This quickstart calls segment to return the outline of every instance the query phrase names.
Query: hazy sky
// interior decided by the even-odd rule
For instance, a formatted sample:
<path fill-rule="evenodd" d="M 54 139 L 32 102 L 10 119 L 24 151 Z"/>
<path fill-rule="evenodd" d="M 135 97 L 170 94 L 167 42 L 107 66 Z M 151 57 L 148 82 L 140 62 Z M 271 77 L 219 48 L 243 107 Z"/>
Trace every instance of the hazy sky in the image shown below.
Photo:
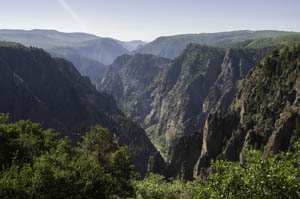
<path fill-rule="evenodd" d="M 65 32 L 87 32 L 102 36 L 110 37 L 122 40 L 129 40 L 138 39 L 150 41 L 159 36 L 189 33 L 215 32 L 247 29 L 254 30 L 270 29 L 296 31 L 300 32 L 300 0 L 0 0 L 0 29 L 54 29 Z"/>

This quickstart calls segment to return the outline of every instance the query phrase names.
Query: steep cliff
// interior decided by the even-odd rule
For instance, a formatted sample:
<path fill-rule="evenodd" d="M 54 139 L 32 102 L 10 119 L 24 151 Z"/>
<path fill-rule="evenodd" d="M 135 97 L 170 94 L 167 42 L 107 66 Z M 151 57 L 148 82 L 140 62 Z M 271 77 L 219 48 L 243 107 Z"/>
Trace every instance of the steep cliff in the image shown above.
<path fill-rule="evenodd" d="M 117 58 L 112 65 L 110 65 L 107 71 L 97 86 L 98 90 L 104 91 L 109 93 L 115 98 L 118 105 L 123 112 L 129 117 L 135 120 L 139 120 L 136 116 L 140 115 L 135 111 L 140 112 L 144 112 L 137 107 L 136 106 L 136 101 L 139 96 L 149 87 L 162 69 L 166 67 L 170 61 L 170 60 L 152 55 L 134 54 L 136 55 L 123 55 Z"/>
<path fill-rule="evenodd" d="M 195 167 L 195 176 L 201 175 L 205 177 L 209 168 L 211 159 L 224 159 L 232 161 L 243 161 L 245 151 L 250 148 L 259 149 L 264 150 L 266 155 L 271 151 L 275 152 L 288 150 L 291 145 L 300 135 L 300 44 L 293 47 L 288 47 L 280 51 L 276 50 L 254 68 L 243 82 L 233 102 L 225 113 L 218 112 L 210 115 L 207 120 L 203 132 L 203 139 L 201 155 Z"/>
<path fill-rule="evenodd" d="M 98 87 L 98 89 L 103 90 L 114 96 L 119 106 L 126 115 L 132 119 L 140 123 L 161 153 L 163 157 L 170 158 L 173 152 L 174 147 L 180 137 L 196 132 L 203 127 L 208 113 L 219 109 L 224 110 L 228 107 L 232 100 L 241 80 L 245 77 L 248 72 L 255 64 L 268 50 L 263 51 L 244 49 L 227 49 L 211 47 L 197 44 L 190 44 L 180 55 L 170 62 L 169 60 L 151 55 L 147 55 L 137 54 L 133 56 L 125 55 L 119 57 L 115 61 L 109 68 Z"/>
<path fill-rule="evenodd" d="M 239 161 L 244 162 L 244 155 L 247 150 L 252 149 L 259 149 L 264 150 L 265 156 L 272 152 L 286 151 L 291 147 L 293 142 L 297 140 L 300 136 L 300 44 L 293 47 L 288 47 L 281 50 L 276 50 L 269 56 L 265 58 L 252 69 L 249 74 L 242 83 L 232 103 L 226 111 L 220 109 L 208 115 L 203 129 L 198 133 L 181 137 L 175 147 L 171 162 L 165 165 L 161 163 L 163 170 L 159 169 L 151 170 L 151 165 L 148 166 L 148 172 L 152 172 L 163 171 L 163 175 L 187 180 L 191 180 L 199 176 L 205 180 L 211 171 L 210 166 L 211 160 L 222 159 L 232 161 Z M 156 166 L 155 160 L 148 163 Z"/>
<path fill-rule="evenodd" d="M 202 148 L 203 132 L 201 131 L 202 132 L 193 133 L 193 134 L 181 137 L 175 147 L 173 155 L 169 164 L 167 164 L 165 173 L 166 177 L 171 177 L 184 180 L 193 180 L 194 178 L 193 174 L 194 172 L 194 166 L 197 162 L 201 153 Z"/>
<path fill-rule="evenodd" d="M 218 109 L 225 110 L 232 101 L 235 93 L 240 81 L 244 78 L 249 70 L 254 66 L 256 61 L 261 55 L 254 50 L 232 49 L 223 49 L 194 44 L 191 44 L 162 71 L 148 90 L 137 99 L 136 107 L 142 107 L 143 113 L 140 117 L 144 119 L 142 124 L 149 135 L 165 157 L 170 156 L 173 152 L 174 146 L 180 137 L 197 131 L 203 127 L 208 112 Z"/>
<path fill-rule="evenodd" d="M 109 128 L 115 137 L 119 138 L 121 144 L 128 145 L 131 153 L 133 162 L 136 166 L 136 169 L 143 174 L 146 172 L 148 159 L 151 154 L 156 152 L 156 150 L 147 137 L 143 129 L 138 125 L 125 117 L 118 108 L 113 98 L 109 95 L 98 92 L 90 82 L 88 78 L 82 77 L 70 62 L 62 59 L 53 58 L 47 53 L 40 49 L 34 48 L 27 48 L 19 44 L 4 42 L 0 42 L 0 90 L 1 94 L 0 103 L 0 112 L 9 113 L 11 120 L 30 119 L 35 122 L 41 122 L 44 128 L 53 128 L 60 132 L 64 136 L 69 136 L 74 143 L 81 139 L 82 135 L 88 130 L 91 125 L 99 124 L 104 127 Z"/>

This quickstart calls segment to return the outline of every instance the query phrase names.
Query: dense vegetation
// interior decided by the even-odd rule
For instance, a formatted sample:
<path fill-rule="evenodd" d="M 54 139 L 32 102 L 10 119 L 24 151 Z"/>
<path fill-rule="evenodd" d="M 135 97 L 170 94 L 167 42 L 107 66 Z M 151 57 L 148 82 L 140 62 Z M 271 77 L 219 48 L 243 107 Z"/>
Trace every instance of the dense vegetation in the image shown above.
<path fill-rule="evenodd" d="M 98 126 L 94 126 L 84 137 L 79 147 L 73 147 L 68 139 L 57 139 L 57 134 L 50 129 L 46 130 L 42 130 L 39 124 L 28 121 L 22 121 L 6 124 L 7 115 L 1 114 L 0 119 L 0 198 L 54 198 L 58 199 L 63 198 L 124 198 L 134 195 L 133 188 L 131 181 L 134 173 L 127 147 L 121 147 L 116 140 L 112 138 L 108 130 Z"/>
<path fill-rule="evenodd" d="M 288 198 L 295 199 L 300 197 L 300 171 L 299 167 L 300 161 L 300 140 L 294 144 L 293 148 L 290 152 L 282 153 L 275 155 L 271 154 L 265 157 L 263 157 L 262 151 L 252 150 L 248 151 L 246 159 L 244 163 L 235 162 L 231 162 L 220 160 L 212 163 L 212 171 L 214 172 L 204 184 L 198 180 L 191 182 L 183 182 L 178 180 L 164 181 L 162 177 L 158 175 L 151 175 L 144 180 L 137 183 L 136 188 L 136 194 L 139 199 L 183 199 L 196 197 L 198 199 L 253 199 L 275 199 Z"/>
<path fill-rule="evenodd" d="M 265 198 L 267 199 L 300 198 L 300 171 L 299 167 L 300 159 L 300 142 L 297 142 L 294 146 L 292 152 L 281 153 L 277 155 L 270 155 L 263 158 L 261 152 L 259 151 L 252 150 L 247 153 L 245 163 L 242 164 L 237 162 L 228 162 L 220 160 L 214 163 L 212 168 L 216 174 L 211 175 L 208 181 L 199 188 L 200 192 L 198 194 L 197 199 L 219 198 L 256 199 L 261 199 Z"/>
<path fill-rule="evenodd" d="M 73 147 L 68 139 L 58 139 L 58 134 L 51 129 L 43 130 L 39 124 L 28 121 L 19 121 L 15 123 L 7 123 L 8 116 L 0 113 L 0 198 L 57 198 L 127 198 L 150 199 L 180 199 L 191 198 L 195 196 L 199 199 L 210 198 L 300 198 L 300 192 L 300 141 L 295 143 L 293 148 L 288 152 L 263 157 L 262 152 L 250 149 L 244 163 L 220 161 L 213 163 L 212 169 L 215 173 L 210 176 L 207 182 L 203 183 L 198 180 L 191 182 L 185 182 L 171 179 L 167 180 L 162 176 L 151 174 L 143 180 L 136 180 L 127 147 L 121 147 L 116 139 L 113 139 L 108 130 L 98 126 L 92 127 L 77 147 Z"/>

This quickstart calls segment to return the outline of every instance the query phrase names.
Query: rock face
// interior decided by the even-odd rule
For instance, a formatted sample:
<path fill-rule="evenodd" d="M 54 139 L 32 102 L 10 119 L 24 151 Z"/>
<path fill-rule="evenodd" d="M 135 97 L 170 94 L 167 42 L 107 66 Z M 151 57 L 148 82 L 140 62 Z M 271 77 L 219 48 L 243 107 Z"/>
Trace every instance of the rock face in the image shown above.
<path fill-rule="evenodd" d="M 0 42 L 0 90 L 1 94 L 0 103 L 0 112 L 9 113 L 12 120 L 30 119 L 35 122 L 41 122 L 44 128 L 54 128 L 64 136 L 69 136 L 74 143 L 80 140 L 82 135 L 88 130 L 91 125 L 99 124 L 106 128 L 109 128 L 113 135 L 118 138 L 121 144 L 128 146 L 131 153 L 133 162 L 140 173 L 144 175 L 147 169 L 147 163 L 149 156 L 157 151 L 147 137 L 143 129 L 137 124 L 126 118 L 118 108 L 113 98 L 109 95 L 98 92 L 90 82 L 88 78 L 82 77 L 70 62 L 62 59 L 53 58 L 47 53 L 40 49 L 32 48 L 28 48 L 14 43 Z"/>
<path fill-rule="evenodd" d="M 256 51 L 236 49 L 223 49 L 193 44 L 191 44 L 175 59 L 163 70 L 155 81 L 144 94 L 138 98 L 136 107 L 144 107 L 145 112 L 139 117 L 144 118 L 142 124 L 155 143 L 163 154 L 170 157 L 173 153 L 174 147 L 180 137 L 197 131 L 203 127 L 208 113 L 215 110 L 220 109 L 225 110 L 232 101 L 240 81 L 254 65 L 259 56 L 257 55 Z M 146 99 L 151 99 L 145 106 Z"/>
<path fill-rule="evenodd" d="M 203 132 L 198 132 L 190 135 L 181 137 L 178 142 L 174 150 L 174 153 L 170 162 L 171 163 L 165 163 L 164 159 L 163 159 L 158 151 L 154 156 L 150 157 L 148 164 L 148 168 L 147 173 L 156 173 L 164 176 L 167 178 L 172 178 L 179 179 L 187 181 L 190 180 L 194 180 L 194 167 L 201 154 L 202 146 Z"/>
<path fill-rule="evenodd" d="M 222 159 L 230 161 L 244 161 L 245 152 L 249 149 L 259 149 L 264 150 L 265 155 L 271 152 L 286 151 L 300 136 L 300 43 L 294 47 L 286 48 L 280 51 L 276 50 L 253 68 L 242 83 L 232 103 L 226 111 L 217 111 L 208 115 L 202 132 L 196 138 L 196 135 L 185 136 L 180 139 L 175 147 L 171 163 L 165 167 L 165 176 L 170 177 L 174 177 L 187 180 L 200 177 L 205 180 L 210 173 L 211 160 Z M 182 165 L 187 165 L 188 169 L 182 169 Z M 192 172 L 190 168 L 194 168 Z"/>
<path fill-rule="evenodd" d="M 167 170 L 166 166 L 167 166 L 164 160 L 158 151 L 157 153 L 149 158 L 148 164 L 147 175 L 151 174 L 149 173 L 154 173 L 162 175 L 167 176 Z"/>
<path fill-rule="evenodd" d="M 224 110 L 228 107 L 232 100 L 240 82 L 261 56 L 257 50 L 235 49 L 225 49 L 205 46 L 197 44 L 190 44 L 180 55 L 169 63 L 169 60 L 150 55 L 145 55 L 137 54 L 133 56 L 125 55 L 118 58 L 109 68 L 98 87 L 99 88 L 113 95 L 122 111 L 130 118 L 140 123 L 146 130 L 148 135 L 164 157 L 170 158 L 174 150 L 174 147 L 180 137 L 199 131 L 204 125 L 208 113 L 217 110 Z"/>
<path fill-rule="evenodd" d="M 193 174 L 194 172 L 194 166 L 196 163 L 201 153 L 202 147 L 203 132 L 199 132 L 198 133 L 194 133 L 191 135 L 181 137 L 178 142 L 174 150 L 174 152 L 171 161 L 166 168 L 166 176 L 184 180 L 193 180 L 194 178 Z"/>
<path fill-rule="evenodd" d="M 107 92 L 115 98 L 118 105 L 124 113 L 131 118 L 137 120 L 139 115 L 139 114 L 135 112 L 143 112 L 136 107 L 137 97 L 144 93 L 149 86 L 154 80 L 162 69 L 166 67 L 170 61 L 170 60 L 152 55 L 135 54 L 134 56 L 128 55 L 124 55 L 117 58 L 112 65 L 110 65 L 108 70 L 97 87 L 99 90 Z"/>
<path fill-rule="evenodd" d="M 288 150 L 291 145 L 300 135 L 300 129 L 299 125 L 300 117 L 300 46 L 299 44 L 292 48 L 286 48 L 280 51 L 276 50 L 253 69 L 243 82 L 233 102 L 225 113 L 216 112 L 208 117 L 203 132 L 203 139 L 201 155 L 195 167 L 195 171 L 194 175 L 205 177 L 209 169 L 211 159 L 223 159 L 233 161 L 243 161 L 245 151 L 250 148 L 259 149 L 263 149 L 266 155 L 271 151 L 275 152 Z"/>

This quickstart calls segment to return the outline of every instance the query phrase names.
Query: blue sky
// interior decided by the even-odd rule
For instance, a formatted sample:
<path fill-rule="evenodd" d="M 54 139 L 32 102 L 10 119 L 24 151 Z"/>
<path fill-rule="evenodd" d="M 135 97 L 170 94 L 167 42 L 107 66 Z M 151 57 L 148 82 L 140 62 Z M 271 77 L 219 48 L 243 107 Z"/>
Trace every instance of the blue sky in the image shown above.
<path fill-rule="evenodd" d="M 110 37 L 122 40 L 131 40 L 138 39 L 150 41 L 159 36 L 189 33 L 216 32 L 247 29 L 254 30 L 281 30 L 296 31 L 300 32 L 300 0 L 194 0 L 2 0 L 0 8 L 0 29 L 54 29 L 65 32 L 86 32 L 102 36 Z"/>

